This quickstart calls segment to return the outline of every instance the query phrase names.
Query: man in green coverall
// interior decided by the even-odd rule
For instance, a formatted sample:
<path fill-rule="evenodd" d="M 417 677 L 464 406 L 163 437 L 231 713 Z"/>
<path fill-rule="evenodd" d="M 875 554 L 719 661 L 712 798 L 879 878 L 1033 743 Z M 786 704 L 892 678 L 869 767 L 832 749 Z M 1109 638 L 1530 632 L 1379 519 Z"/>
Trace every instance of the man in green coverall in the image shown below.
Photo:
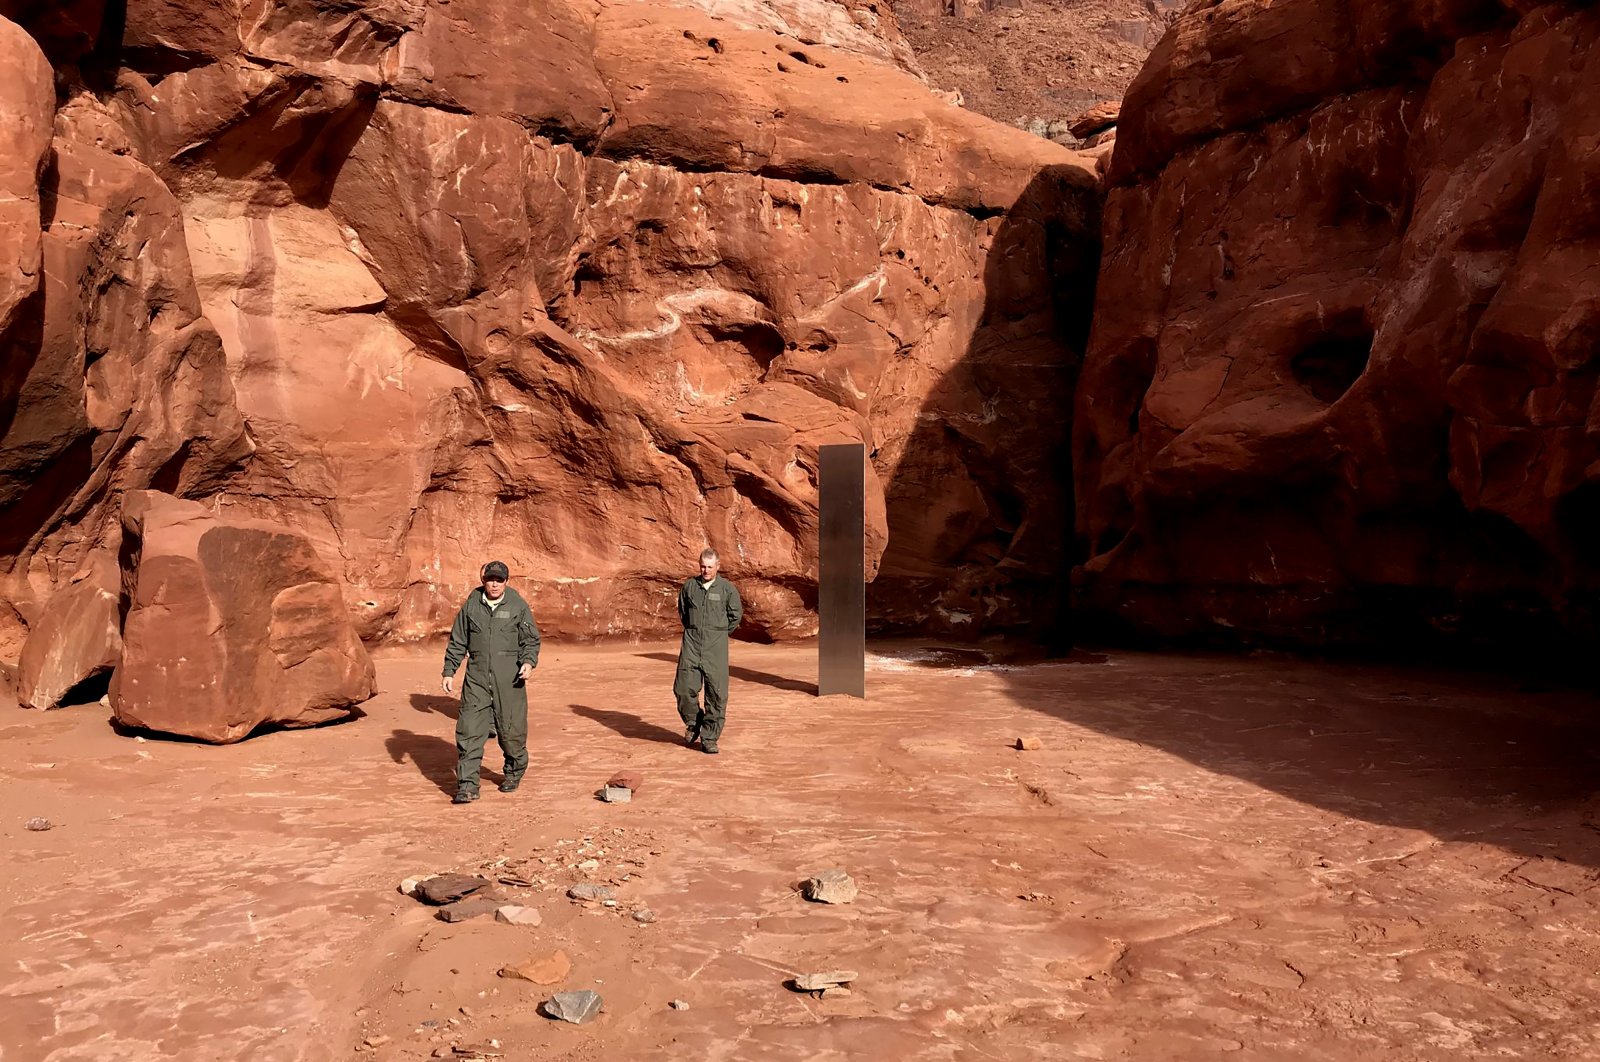
<path fill-rule="evenodd" d="M 677 605 L 684 630 L 677 665 L 674 689 L 680 715 L 686 727 L 685 740 L 691 747 L 698 741 L 704 753 L 718 754 L 718 740 L 724 726 L 729 676 L 729 634 L 739 626 L 742 618 L 742 603 L 736 587 L 718 575 L 719 561 L 717 553 L 709 548 L 701 553 L 699 575 L 684 582 Z M 704 707 L 698 700 L 704 686 Z"/>
<path fill-rule="evenodd" d="M 481 571 L 482 586 L 472 591 L 454 619 L 446 651 L 442 684 L 445 694 L 453 693 L 454 676 L 464 657 L 469 658 L 463 682 L 456 734 L 458 752 L 456 805 L 478 800 L 480 767 L 487 738 L 495 732 L 504 758 L 504 774 L 498 789 L 509 794 L 518 788 L 528 763 L 526 681 L 536 667 L 541 639 L 529 606 L 517 591 L 508 588 L 509 568 L 501 561 L 489 561 Z"/>

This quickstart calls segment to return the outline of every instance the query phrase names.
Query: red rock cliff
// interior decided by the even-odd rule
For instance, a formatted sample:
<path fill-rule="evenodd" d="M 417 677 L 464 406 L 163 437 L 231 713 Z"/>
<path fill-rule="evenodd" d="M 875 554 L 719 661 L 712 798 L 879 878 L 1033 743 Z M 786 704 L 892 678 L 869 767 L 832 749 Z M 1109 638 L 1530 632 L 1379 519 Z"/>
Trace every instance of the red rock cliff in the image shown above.
<path fill-rule="evenodd" d="M 0 0 L 0 130 L 0 507 L 0 613 L 12 646 L 58 587 L 120 546 L 122 496 L 147 487 L 203 503 L 222 518 L 277 521 L 301 530 L 330 562 L 364 639 L 416 637 L 441 630 L 485 557 L 504 558 L 553 635 L 667 631 L 674 626 L 672 585 L 708 541 L 744 589 L 754 634 L 779 637 L 812 631 L 817 446 L 863 440 L 871 453 L 869 543 L 883 622 L 953 626 L 1023 621 L 1061 568 L 1068 521 L 1060 473 L 1068 401 L 1098 234 L 1096 177 L 1082 156 L 947 104 L 924 85 L 886 7 L 828 0 L 704 0 L 683 6 L 588 0 L 74 0 Z"/>
<path fill-rule="evenodd" d="M 1436 631 L 1536 640 L 1594 630 L 1600 563 L 1600 16 L 1594 4 L 1483 0 L 1398 4 L 1383 0 L 1217 0 L 1195 3 L 1154 52 L 1126 98 L 1113 162 L 1093 336 L 1076 402 L 1075 450 L 1080 532 L 1089 559 L 1078 572 L 1084 604 L 1154 633 L 1240 632 L 1296 641 L 1366 640 Z"/>

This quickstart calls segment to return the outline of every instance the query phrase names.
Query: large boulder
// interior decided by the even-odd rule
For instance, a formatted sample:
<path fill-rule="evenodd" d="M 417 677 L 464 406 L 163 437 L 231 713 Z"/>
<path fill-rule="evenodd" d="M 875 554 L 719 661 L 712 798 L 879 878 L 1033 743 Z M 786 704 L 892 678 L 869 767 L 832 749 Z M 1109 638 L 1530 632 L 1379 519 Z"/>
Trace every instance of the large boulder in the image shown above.
<path fill-rule="evenodd" d="M 18 670 L 18 700 L 23 707 L 46 709 L 57 707 L 68 693 L 94 677 L 110 675 L 122 654 L 121 621 L 117 592 L 112 582 L 93 570 L 53 595 L 24 643 Z"/>
<path fill-rule="evenodd" d="M 1415 645 L 1419 636 L 1473 634 L 1506 648 L 1560 645 L 1559 631 L 1592 638 L 1600 581 L 1600 206 L 1600 10 L 1591 4 L 1446 0 L 1436 3 L 1232 0 L 1193 4 L 1156 50 L 1123 104 L 1111 173 L 1095 328 L 1077 397 L 1075 450 L 1079 529 L 1089 557 L 1078 574 L 1086 604 L 1152 633 Z"/>
<path fill-rule="evenodd" d="M 111 682 L 110 699 L 115 718 L 123 724 L 220 743 L 239 741 L 262 725 L 305 727 L 345 717 L 351 707 L 375 693 L 374 667 L 348 618 L 336 578 L 302 534 L 272 523 L 219 517 L 205 506 L 151 491 L 130 492 L 124 506 L 124 592 L 127 598 L 122 657 Z"/>

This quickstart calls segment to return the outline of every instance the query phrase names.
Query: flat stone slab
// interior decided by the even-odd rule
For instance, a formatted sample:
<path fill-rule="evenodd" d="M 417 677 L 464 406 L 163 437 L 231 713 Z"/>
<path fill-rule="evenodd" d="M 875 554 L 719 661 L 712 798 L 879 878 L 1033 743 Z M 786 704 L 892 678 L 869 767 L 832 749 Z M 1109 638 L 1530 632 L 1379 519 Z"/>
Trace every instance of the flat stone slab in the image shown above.
<path fill-rule="evenodd" d="M 625 787 L 608 785 L 600 791 L 600 799 L 605 802 L 614 803 L 631 802 L 632 796 L 632 789 Z"/>
<path fill-rule="evenodd" d="M 445 922 L 454 923 L 494 914 L 503 904 L 503 898 L 492 896 L 469 896 L 454 903 L 441 906 L 435 916 Z"/>
<path fill-rule="evenodd" d="M 820 991 L 853 982 L 859 977 L 859 972 L 852 970 L 841 969 L 800 975 L 793 980 L 796 988 L 802 991 Z"/>
<path fill-rule="evenodd" d="M 548 954 L 534 957 L 522 963 L 503 967 L 499 971 L 499 976 L 523 980 L 542 985 L 558 984 L 571 973 L 571 961 L 564 951 L 557 950 Z"/>
<path fill-rule="evenodd" d="M 542 914 L 535 908 L 513 905 L 504 905 L 497 908 L 495 912 L 495 920 L 501 923 L 515 925 L 537 926 L 542 923 Z"/>
<path fill-rule="evenodd" d="M 415 886 L 415 896 L 424 902 L 435 905 L 442 905 L 452 903 L 467 895 L 487 887 L 490 883 L 486 878 L 475 875 L 451 874 L 441 874 L 421 880 Z"/>

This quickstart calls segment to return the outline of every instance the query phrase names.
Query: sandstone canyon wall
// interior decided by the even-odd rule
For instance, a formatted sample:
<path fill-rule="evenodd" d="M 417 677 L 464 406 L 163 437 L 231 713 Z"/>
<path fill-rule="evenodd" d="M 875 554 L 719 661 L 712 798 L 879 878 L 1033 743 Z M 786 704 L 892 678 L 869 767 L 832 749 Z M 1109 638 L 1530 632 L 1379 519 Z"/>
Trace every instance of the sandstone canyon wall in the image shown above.
<path fill-rule="evenodd" d="M 484 557 L 504 558 L 551 635 L 660 634 L 675 628 L 673 585 L 702 544 L 716 545 L 748 601 L 748 635 L 774 638 L 812 633 L 817 446 L 859 440 L 869 449 L 869 541 L 879 622 L 959 631 L 1031 621 L 1044 586 L 1058 590 L 1070 531 L 1065 424 L 1097 260 L 1099 190 L 1091 159 L 950 105 L 928 88 L 886 8 L 853 0 L 699 0 L 681 5 L 566 0 L 0 0 L 0 112 L 7 141 L 0 155 L 0 609 L 10 654 L 56 592 L 120 553 L 123 498 L 147 488 L 202 504 L 219 520 L 293 527 L 327 561 L 363 640 L 418 638 L 442 631 Z"/>
<path fill-rule="evenodd" d="M 1199 0 L 1158 46 L 1124 101 L 1110 183 L 1094 331 L 1076 404 L 1075 465 L 1081 542 L 1090 559 L 1077 572 L 1083 605 L 1159 635 L 1240 634 L 1297 642 L 1483 639 L 1510 651 L 1589 641 L 1597 630 L 1600 548 L 1600 11 L 1593 4 L 1500 0 L 1394 3 L 1389 0 Z"/>

